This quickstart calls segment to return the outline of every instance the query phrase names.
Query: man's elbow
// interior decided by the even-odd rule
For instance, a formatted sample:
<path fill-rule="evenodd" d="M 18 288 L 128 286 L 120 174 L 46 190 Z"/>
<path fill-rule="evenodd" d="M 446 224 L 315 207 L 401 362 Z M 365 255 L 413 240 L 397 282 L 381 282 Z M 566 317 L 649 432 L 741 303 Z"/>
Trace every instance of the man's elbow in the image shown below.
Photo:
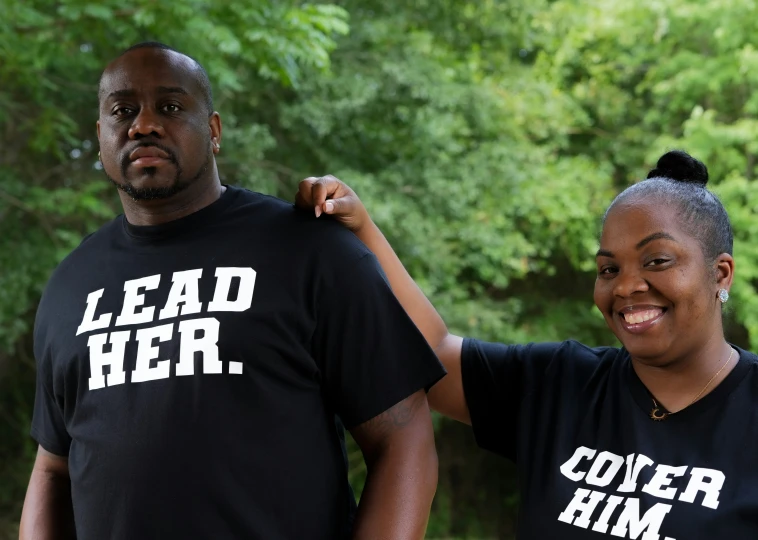
<path fill-rule="evenodd" d="M 51 454 L 40 447 L 30 478 L 29 484 L 21 515 L 19 540 L 40 540 L 51 539 L 59 540 L 76 538 L 71 497 L 70 479 L 67 458 Z"/>
<path fill-rule="evenodd" d="M 439 465 L 437 453 L 433 438 L 430 444 L 419 450 L 420 460 L 418 466 L 419 483 L 425 487 L 425 493 L 429 498 L 430 502 L 435 495 L 438 483 L 438 477 Z"/>
<path fill-rule="evenodd" d="M 438 458 L 435 446 L 433 423 L 425 392 L 420 390 L 383 413 L 360 426 L 352 432 L 362 451 L 370 475 L 376 474 L 383 477 L 387 475 L 394 478 L 393 483 L 400 480 L 406 489 L 419 490 L 433 494 L 436 490 L 438 475 Z"/>
<path fill-rule="evenodd" d="M 438 456 L 435 444 L 433 429 L 430 421 L 427 425 L 419 425 L 416 429 L 408 429 L 404 431 L 400 440 L 386 446 L 386 453 L 381 459 L 394 470 L 398 476 L 403 477 L 409 487 L 418 489 L 417 493 L 428 497 L 430 502 L 436 491 L 438 480 Z"/>

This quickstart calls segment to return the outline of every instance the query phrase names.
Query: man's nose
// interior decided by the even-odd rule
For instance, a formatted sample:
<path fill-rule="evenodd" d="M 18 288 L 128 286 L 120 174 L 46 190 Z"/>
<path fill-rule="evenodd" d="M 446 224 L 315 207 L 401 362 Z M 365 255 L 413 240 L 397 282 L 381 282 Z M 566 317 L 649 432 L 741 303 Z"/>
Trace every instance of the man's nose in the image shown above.
<path fill-rule="evenodd" d="M 164 136 L 164 129 L 159 115 L 156 111 L 146 108 L 142 108 L 131 125 L 128 134 L 131 139 L 137 139 L 148 136 L 154 136 L 160 138 Z"/>

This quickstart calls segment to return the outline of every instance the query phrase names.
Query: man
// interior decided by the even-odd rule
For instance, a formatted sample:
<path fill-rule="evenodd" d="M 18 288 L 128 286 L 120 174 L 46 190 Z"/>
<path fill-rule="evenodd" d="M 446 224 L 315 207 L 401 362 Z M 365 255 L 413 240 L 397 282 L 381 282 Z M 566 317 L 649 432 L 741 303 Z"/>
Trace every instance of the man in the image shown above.
<path fill-rule="evenodd" d="M 390 290 L 372 254 L 340 225 L 302 213 L 282 201 L 220 183 L 214 156 L 219 153 L 222 129 L 205 72 L 196 61 L 161 44 L 145 43 L 130 49 L 108 66 L 101 77 L 98 135 L 104 172 L 118 188 L 125 213 L 84 240 L 56 269 L 41 300 L 34 331 L 39 378 L 31 433 L 40 445 L 22 514 L 21 539 L 135 540 L 160 539 L 422 539 L 437 478 L 433 432 L 425 393 L 445 372 Z M 352 432 L 367 461 L 368 479 L 357 511 L 347 480 L 340 421 Z"/>

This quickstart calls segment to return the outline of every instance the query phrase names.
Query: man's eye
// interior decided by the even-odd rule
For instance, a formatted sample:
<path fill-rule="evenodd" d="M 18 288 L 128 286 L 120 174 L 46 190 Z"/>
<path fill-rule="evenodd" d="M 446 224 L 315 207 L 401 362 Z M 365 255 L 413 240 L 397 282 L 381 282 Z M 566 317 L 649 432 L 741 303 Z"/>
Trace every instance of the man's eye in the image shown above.
<path fill-rule="evenodd" d="M 125 107 L 119 107 L 114 110 L 112 114 L 115 116 L 123 116 L 131 113 L 132 109 Z"/>
<path fill-rule="evenodd" d="M 607 266 L 599 269 L 598 274 L 605 275 L 614 274 L 617 270 L 615 267 Z"/>
<path fill-rule="evenodd" d="M 178 106 L 174 104 L 168 104 L 163 106 L 163 108 L 165 112 L 174 113 L 179 111 L 180 110 L 179 106 Z"/>

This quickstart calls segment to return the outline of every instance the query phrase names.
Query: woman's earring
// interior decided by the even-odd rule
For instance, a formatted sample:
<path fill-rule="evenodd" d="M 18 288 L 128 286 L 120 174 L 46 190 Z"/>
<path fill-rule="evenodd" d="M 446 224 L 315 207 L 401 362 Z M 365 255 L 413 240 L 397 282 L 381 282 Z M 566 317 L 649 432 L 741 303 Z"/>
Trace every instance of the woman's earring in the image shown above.
<path fill-rule="evenodd" d="M 725 303 L 727 302 L 729 298 L 729 294 L 727 290 L 723 288 L 721 288 L 718 292 L 718 299 L 722 302 L 720 303 Z"/>

